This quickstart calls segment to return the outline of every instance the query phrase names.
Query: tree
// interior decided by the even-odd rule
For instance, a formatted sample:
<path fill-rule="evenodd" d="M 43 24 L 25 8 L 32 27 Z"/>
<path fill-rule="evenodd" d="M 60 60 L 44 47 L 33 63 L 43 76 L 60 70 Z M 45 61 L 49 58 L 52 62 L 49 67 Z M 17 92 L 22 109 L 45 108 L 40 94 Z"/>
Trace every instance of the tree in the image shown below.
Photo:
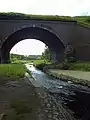
<path fill-rule="evenodd" d="M 49 48 L 46 46 L 45 45 L 45 49 L 43 53 L 42 54 L 42 59 L 50 61 L 51 56 Z"/>
<path fill-rule="evenodd" d="M 26 56 L 22 55 L 14 54 L 10 54 L 10 60 L 13 62 L 17 60 L 26 60 L 28 58 Z"/>

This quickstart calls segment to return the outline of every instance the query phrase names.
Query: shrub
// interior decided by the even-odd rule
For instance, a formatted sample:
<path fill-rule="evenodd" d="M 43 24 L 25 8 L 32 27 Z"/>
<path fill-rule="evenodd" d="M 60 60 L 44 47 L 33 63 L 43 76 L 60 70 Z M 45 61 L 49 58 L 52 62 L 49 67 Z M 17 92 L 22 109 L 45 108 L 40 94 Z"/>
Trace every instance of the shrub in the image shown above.
<path fill-rule="evenodd" d="M 47 64 L 43 63 L 41 64 L 37 64 L 36 67 L 37 68 L 43 71 L 43 70 L 46 65 Z"/>
<path fill-rule="evenodd" d="M 75 63 L 76 61 L 75 57 L 68 57 L 67 62 L 71 63 Z"/>
<path fill-rule="evenodd" d="M 62 64 L 62 68 L 60 69 L 68 70 L 69 68 L 69 64 L 64 62 Z"/>

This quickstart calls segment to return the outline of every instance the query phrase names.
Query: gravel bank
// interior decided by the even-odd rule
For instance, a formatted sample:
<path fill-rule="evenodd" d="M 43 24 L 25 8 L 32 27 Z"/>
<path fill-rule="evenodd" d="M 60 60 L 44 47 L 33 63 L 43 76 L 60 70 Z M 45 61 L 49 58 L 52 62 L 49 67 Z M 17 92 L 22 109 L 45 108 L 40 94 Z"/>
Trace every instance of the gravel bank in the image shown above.
<path fill-rule="evenodd" d="M 43 120 L 45 118 L 47 120 L 75 120 L 73 116 L 73 114 L 71 114 L 69 110 L 65 109 L 59 101 L 59 103 L 55 100 L 53 96 L 48 93 L 48 91 L 43 88 L 36 88 L 37 93 L 40 98 L 41 98 L 42 106 L 42 113 L 44 113 L 40 116 L 40 120 Z"/>

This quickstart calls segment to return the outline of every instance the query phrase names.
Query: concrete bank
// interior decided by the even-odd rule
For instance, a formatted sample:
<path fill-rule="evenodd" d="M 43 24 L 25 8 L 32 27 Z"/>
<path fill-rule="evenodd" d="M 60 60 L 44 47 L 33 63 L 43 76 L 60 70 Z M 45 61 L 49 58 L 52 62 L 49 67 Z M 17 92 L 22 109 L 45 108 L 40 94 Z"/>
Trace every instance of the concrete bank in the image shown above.
<path fill-rule="evenodd" d="M 75 83 L 90 87 L 90 72 L 79 71 L 65 70 L 54 69 L 50 69 L 46 71 L 46 73 L 59 79 L 61 79 L 67 81 L 71 81 Z"/>

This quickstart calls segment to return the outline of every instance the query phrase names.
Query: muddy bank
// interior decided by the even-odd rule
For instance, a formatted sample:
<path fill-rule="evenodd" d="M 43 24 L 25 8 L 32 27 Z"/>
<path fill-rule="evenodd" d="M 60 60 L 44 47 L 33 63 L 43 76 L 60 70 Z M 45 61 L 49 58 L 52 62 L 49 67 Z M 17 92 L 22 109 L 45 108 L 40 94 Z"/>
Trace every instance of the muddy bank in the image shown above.
<path fill-rule="evenodd" d="M 49 119 L 56 120 L 70 120 L 74 119 L 70 113 L 65 109 L 64 109 L 62 105 L 57 103 L 54 99 L 48 92 L 46 89 L 38 87 L 34 87 L 29 80 L 33 81 L 32 80 L 34 79 L 30 78 L 28 81 L 27 77 L 26 77 L 17 81 L 13 80 L 5 80 L 7 79 L 0 80 L 1 81 L 0 88 L 0 120 L 31 120 L 29 119 L 36 120 L 51 120 Z"/>
<path fill-rule="evenodd" d="M 1 119 L 0 120 L 31 120 L 29 119 L 35 120 L 39 120 L 38 115 L 40 114 L 38 113 L 42 106 L 41 103 L 41 101 L 37 94 L 33 85 L 29 82 L 28 81 L 26 77 L 24 78 L 20 78 L 22 79 L 15 81 L 16 80 L 11 80 L 4 78 L 6 79 L 0 79 L 0 117 L 2 118 L 3 116 L 3 119 Z"/>

